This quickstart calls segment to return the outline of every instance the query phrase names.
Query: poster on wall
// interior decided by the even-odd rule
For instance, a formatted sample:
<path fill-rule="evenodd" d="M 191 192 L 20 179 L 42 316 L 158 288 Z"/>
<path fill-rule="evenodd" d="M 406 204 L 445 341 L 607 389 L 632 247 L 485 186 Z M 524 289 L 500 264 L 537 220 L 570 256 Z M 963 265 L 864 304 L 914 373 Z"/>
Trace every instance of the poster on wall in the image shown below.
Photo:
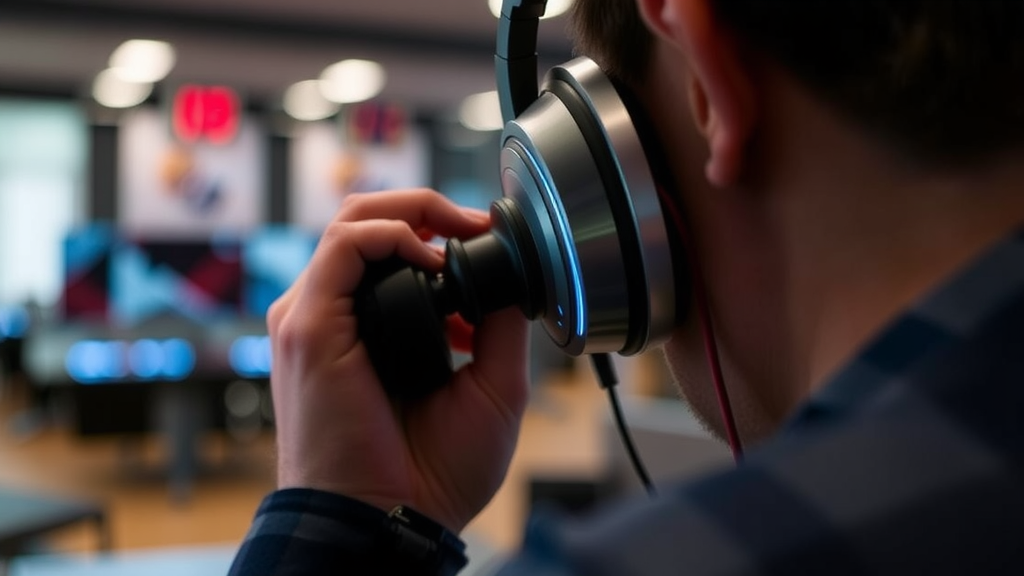
<path fill-rule="evenodd" d="M 209 137 L 184 139 L 177 135 L 165 112 L 157 109 L 138 109 L 126 115 L 120 126 L 119 159 L 119 219 L 121 227 L 128 233 L 146 236 L 203 236 L 216 232 L 245 232 L 258 227 L 263 221 L 265 187 L 265 143 L 257 122 L 243 116 L 236 117 L 231 139 Z"/>
<path fill-rule="evenodd" d="M 336 122 L 317 122 L 299 125 L 294 133 L 291 163 L 291 211 L 293 223 L 306 230 L 320 232 L 330 223 L 345 197 L 351 194 L 370 193 L 383 190 L 425 187 L 430 183 L 428 143 L 426 135 L 416 127 L 406 126 L 400 139 L 393 141 L 366 142 L 355 137 L 351 131 L 342 130 Z"/>

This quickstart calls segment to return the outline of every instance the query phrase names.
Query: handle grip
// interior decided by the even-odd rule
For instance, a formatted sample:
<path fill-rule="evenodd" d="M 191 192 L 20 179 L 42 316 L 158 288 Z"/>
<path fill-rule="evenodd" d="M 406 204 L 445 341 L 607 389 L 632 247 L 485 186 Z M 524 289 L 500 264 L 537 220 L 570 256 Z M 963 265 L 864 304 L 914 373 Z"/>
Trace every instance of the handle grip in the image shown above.
<path fill-rule="evenodd" d="M 443 296 L 437 277 L 410 266 L 399 258 L 368 263 L 364 278 L 355 295 L 355 311 L 358 333 L 366 348 L 370 359 L 387 394 L 396 401 L 410 403 L 420 401 L 447 383 L 453 375 L 453 362 L 446 334 L 446 312 L 442 300 Z"/>

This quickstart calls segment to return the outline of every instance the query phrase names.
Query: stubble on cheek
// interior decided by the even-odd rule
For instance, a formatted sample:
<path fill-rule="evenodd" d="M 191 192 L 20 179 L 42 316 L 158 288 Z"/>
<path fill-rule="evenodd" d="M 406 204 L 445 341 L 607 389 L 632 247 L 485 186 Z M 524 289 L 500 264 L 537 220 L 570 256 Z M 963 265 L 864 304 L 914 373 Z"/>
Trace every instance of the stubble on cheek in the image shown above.
<path fill-rule="evenodd" d="M 682 401 L 705 430 L 714 437 L 724 442 L 725 438 L 724 430 L 721 425 L 717 402 L 713 387 L 713 383 L 701 348 L 690 340 L 685 333 L 677 333 L 661 348 L 673 379 L 673 383 Z"/>

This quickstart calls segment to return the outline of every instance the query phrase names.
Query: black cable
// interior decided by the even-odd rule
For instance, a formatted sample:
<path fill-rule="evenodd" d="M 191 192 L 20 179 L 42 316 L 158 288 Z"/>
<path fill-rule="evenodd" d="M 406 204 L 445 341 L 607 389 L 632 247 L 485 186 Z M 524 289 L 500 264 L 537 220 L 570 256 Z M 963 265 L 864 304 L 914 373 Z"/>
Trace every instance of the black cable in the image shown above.
<path fill-rule="evenodd" d="M 631 434 L 625 424 L 625 420 L 616 387 L 618 379 L 610 358 L 609 354 L 595 354 L 591 356 L 592 363 L 600 385 L 607 390 L 617 428 L 634 469 L 637 475 L 649 496 L 653 497 L 657 495 L 656 490 L 634 444 Z"/>

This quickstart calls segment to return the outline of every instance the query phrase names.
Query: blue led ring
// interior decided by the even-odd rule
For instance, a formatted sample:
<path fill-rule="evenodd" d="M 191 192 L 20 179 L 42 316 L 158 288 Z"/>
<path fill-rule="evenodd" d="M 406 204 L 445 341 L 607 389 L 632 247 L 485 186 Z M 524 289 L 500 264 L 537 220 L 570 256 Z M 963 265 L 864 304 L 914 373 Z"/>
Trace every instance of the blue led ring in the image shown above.
<path fill-rule="evenodd" d="M 581 271 L 575 241 L 571 231 L 566 211 L 560 197 L 553 189 L 553 179 L 546 166 L 539 163 L 528 147 L 524 146 L 519 149 L 524 152 L 529 162 L 540 177 L 540 185 L 548 201 L 556 225 L 562 251 L 569 263 L 571 279 L 575 298 L 577 323 L 576 330 L 577 336 L 581 338 L 585 336 L 586 319 L 585 297 Z"/>

